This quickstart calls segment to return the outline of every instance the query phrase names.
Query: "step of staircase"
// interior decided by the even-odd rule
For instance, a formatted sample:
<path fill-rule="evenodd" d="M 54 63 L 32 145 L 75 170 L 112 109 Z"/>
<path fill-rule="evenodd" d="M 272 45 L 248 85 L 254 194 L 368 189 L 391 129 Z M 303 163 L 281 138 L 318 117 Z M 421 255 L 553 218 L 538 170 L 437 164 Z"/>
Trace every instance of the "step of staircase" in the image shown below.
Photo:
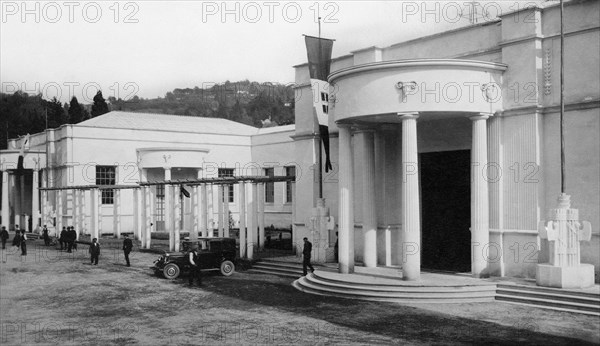
<path fill-rule="evenodd" d="M 398 281 L 398 285 L 364 284 L 358 284 L 354 282 L 339 282 L 321 277 L 317 271 L 297 280 L 293 283 L 294 287 L 304 292 L 308 293 L 346 298 L 375 301 L 399 302 L 406 303 L 455 303 L 478 302 L 490 302 L 494 300 L 496 286 L 493 284 L 488 285 L 466 286 L 422 286 L 402 285 L 402 281 Z"/>
<path fill-rule="evenodd" d="M 496 294 L 496 300 L 509 303 L 525 305 L 557 310 L 600 316 L 600 295 L 591 293 L 539 287 L 530 286 L 512 285 L 498 284 L 498 288 Z"/>
<path fill-rule="evenodd" d="M 291 262 L 287 262 L 267 259 L 263 259 L 253 265 L 252 268 L 247 271 L 256 273 L 276 275 L 284 277 L 297 278 L 301 277 L 303 273 L 302 268 L 302 264 Z"/>

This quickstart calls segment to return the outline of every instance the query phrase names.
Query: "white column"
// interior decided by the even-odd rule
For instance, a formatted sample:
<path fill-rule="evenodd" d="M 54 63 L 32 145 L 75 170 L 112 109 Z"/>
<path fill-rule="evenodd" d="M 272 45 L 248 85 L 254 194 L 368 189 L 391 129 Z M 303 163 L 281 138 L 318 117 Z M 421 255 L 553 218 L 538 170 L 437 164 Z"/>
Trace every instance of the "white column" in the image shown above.
<path fill-rule="evenodd" d="M 258 240 L 259 241 L 258 246 L 259 250 L 264 250 L 265 234 L 265 191 L 266 183 L 260 183 L 258 189 L 259 193 L 258 200 L 258 233 L 259 231 Z"/>
<path fill-rule="evenodd" d="M 71 224 L 75 229 L 77 233 L 78 230 L 79 211 L 78 196 L 78 190 L 74 189 L 70 191 L 72 198 L 72 219 Z"/>
<path fill-rule="evenodd" d="M 6 169 L 2 173 L 2 208 L 1 212 L 2 220 L 2 225 L 9 229 L 10 221 L 10 216 L 9 209 L 10 211 L 9 202 L 9 178 L 10 174 Z"/>
<path fill-rule="evenodd" d="M 121 237 L 121 227 L 120 204 L 120 198 L 121 190 L 119 189 L 115 189 L 113 193 L 114 193 L 113 204 L 113 229 L 116 236 L 119 240 Z"/>
<path fill-rule="evenodd" d="M 174 244 L 175 246 L 174 251 L 178 252 L 180 247 L 180 241 L 181 219 L 182 201 L 181 201 L 180 185 L 173 185 L 172 189 L 173 193 L 174 209 L 173 207 L 174 217 L 174 228 L 173 226 L 174 234 Z"/>
<path fill-rule="evenodd" d="M 140 214 L 140 195 L 139 197 L 140 189 L 135 187 L 132 191 L 133 197 L 133 226 L 134 238 L 139 240 L 141 239 Z"/>
<path fill-rule="evenodd" d="M 246 258 L 246 197 L 246 193 L 245 182 L 240 181 L 239 186 L 239 212 L 240 216 L 239 229 L 240 227 L 239 234 L 240 258 Z"/>
<path fill-rule="evenodd" d="M 32 183 L 32 209 L 31 213 L 32 221 L 32 229 L 38 226 L 40 215 L 40 210 L 39 187 L 39 171 L 36 166 L 33 170 Z"/>
<path fill-rule="evenodd" d="M 59 235 L 62 230 L 63 226 L 63 190 L 55 190 L 56 198 L 56 221 L 57 235 Z"/>
<path fill-rule="evenodd" d="M 198 237 L 198 233 L 200 229 L 200 221 L 201 223 L 200 214 L 201 215 L 199 202 L 200 198 L 199 193 L 200 190 L 198 185 L 192 185 L 191 190 L 191 207 L 192 221 L 192 225 L 189 237 L 189 241 L 197 241 Z"/>
<path fill-rule="evenodd" d="M 224 224 L 224 229 L 223 236 L 225 237 L 229 237 L 230 230 L 229 219 L 229 193 L 231 186 L 227 184 L 223 186 L 224 192 L 223 212 Z"/>
<path fill-rule="evenodd" d="M 364 245 L 363 259 L 365 267 L 377 267 L 377 227 L 375 189 L 375 164 L 374 155 L 375 157 L 373 130 L 369 129 L 361 129 L 357 134 L 361 148 L 362 184 L 362 229 Z"/>
<path fill-rule="evenodd" d="M 48 194 L 47 190 L 42 190 L 42 211 L 41 209 L 42 226 L 49 224 L 48 223 L 47 217 L 48 209 L 48 205 L 47 198 Z"/>
<path fill-rule="evenodd" d="M 169 184 L 165 184 L 164 189 L 165 194 L 164 195 L 164 224 L 165 230 L 169 235 L 169 250 L 174 252 L 175 246 L 175 238 L 173 226 L 174 225 L 173 216 L 173 211 L 174 207 L 172 190 L 173 186 Z"/>
<path fill-rule="evenodd" d="M 144 228 L 143 232 L 144 246 L 145 249 L 150 249 L 151 243 L 152 221 L 152 195 L 150 186 L 144 186 Z"/>
<path fill-rule="evenodd" d="M 217 215 L 218 223 L 218 235 L 219 237 L 223 237 L 224 226 L 223 203 L 224 198 L 223 193 L 223 185 L 218 185 L 217 187 L 217 191 L 218 199 L 217 197 L 218 209 L 218 217 Z"/>
<path fill-rule="evenodd" d="M 339 272 L 346 274 L 354 272 L 354 226 L 353 203 L 353 156 L 350 125 L 344 124 L 338 124 L 339 130 L 339 176 L 338 180 L 339 192 L 339 224 L 338 228 Z"/>
<path fill-rule="evenodd" d="M 96 223 L 97 223 L 96 233 L 96 237 L 99 240 L 102 235 L 102 219 L 103 215 L 102 208 L 102 190 L 98 189 L 97 192 L 97 205 L 96 203 L 97 211 L 97 215 L 98 215 Z"/>
<path fill-rule="evenodd" d="M 207 184 L 203 183 L 200 186 L 199 212 L 200 218 L 200 232 L 203 237 L 209 237 L 207 225 L 209 219 L 208 215 L 207 200 Z"/>
<path fill-rule="evenodd" d="M 489 276 L 487 257 L 483 250 L 488 248 L 489 242 L 489 212 L 488 185 L 486 179 L 486 170 L 488 161 L 487 156 L 487 120 L 489 116 L 485 114 L 469 118 L 473 121 L 472 147 L 471 158 L 471 245 L 472 273 L 473 277 L 485 277 Z"/>
<path fill-rule="evenodd" d="M 420 224 L 420 208 L 419 185 L 418 159 L 417 138 L 417 128 L 416 124 L 417 114 L 407 114 L 399 116 L 402 122 L 402 148 L 401 152 L 402 162 L 402 184 L 401 201 L 403 233 L 402 249 L 403 257 L 402 261 L 403 275 L 403 280 L 420 280 L 420 274 L 421 257 Z"/>
<path fill-rule="evenodd" d="M 213 237 L 214 235 L 215 218 L 214 213 L 214 185 L 210 184 L 211 185 L 207 185 L 207 195 L 206 199 L 207 203 L 207 232 L 208 237 Z"/>
<path fill-rule="evenodd" d="M 81 190 L 80 194 L 81 202 L 80 200 L 81 206 L 81 221 L 80 228 L 81 226 L 80 234 L 84 234 L 89 233 L 89 231 L 87 225 L 87 214 L 86 209 L 87 211 L 86 204 L 86 190 Z"/>
<path fill-rule="evenodd" d="M 99 190 L 93 187 L 90 191 L 90 240 L 94 238 L 98 238 L 98 207 L 97 207 Z M 60 230 L 57 226 L 57 231 L 60 232 L 61 228 Z"/>
<path fill-rule="evenodd" d="M 255 246 L 257 242 L 256 232 L 257 226 L 257 184 L 252 182 L 251 187 L 251 192 L 249 198 L 249 215 L 247 239 L 247 259 L 253 259 L 253 251 Z"/>
<path fill-rule="evenodd" d="M 83 234 L 83 229 L 85 220 L 84 199 L 84 190 L 75 190 L 76 192 L 76 196 L 78 212 L 78 218 L 76 227 L 77 237 L 76 239 L 78 240 L 80 235 Z"/>

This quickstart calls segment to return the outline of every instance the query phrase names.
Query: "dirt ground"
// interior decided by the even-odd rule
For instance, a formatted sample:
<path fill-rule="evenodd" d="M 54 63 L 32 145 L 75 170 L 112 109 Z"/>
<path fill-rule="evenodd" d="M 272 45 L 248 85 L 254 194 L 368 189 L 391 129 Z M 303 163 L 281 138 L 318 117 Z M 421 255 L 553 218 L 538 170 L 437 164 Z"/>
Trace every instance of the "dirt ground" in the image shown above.
<path fill-rule="evenodd" d="M 331 344 L 357 345 L 440 344 L 536 344 L 541 345 L 600 344 L 600 319 L 596 317 L 514 305 L 498 302 L 474 304 L 405 305 L 357 301 L 310 295 L 294 290 L 289 279 L 240 271 L 227 278 L 211 273 L 205 274 L 202 288 L 187 287 L 184 279 L 170 281 L 154 276 L 149 268 L 159 255 L 134 251 L 131 256 L 132 267 L 125 267 L 122 252 L 117 248 L 103 248 L 98 267 L 90 265 L 86 246 L 80 245 L 79 250 L 71 254 L 42 246 L 40 241 L 30 241 L 28 255 L 24 258 L 14 248 L 2 250 L 0 270 L 0 345 L 231 345 L 260 344 L 312 345 Z"/>

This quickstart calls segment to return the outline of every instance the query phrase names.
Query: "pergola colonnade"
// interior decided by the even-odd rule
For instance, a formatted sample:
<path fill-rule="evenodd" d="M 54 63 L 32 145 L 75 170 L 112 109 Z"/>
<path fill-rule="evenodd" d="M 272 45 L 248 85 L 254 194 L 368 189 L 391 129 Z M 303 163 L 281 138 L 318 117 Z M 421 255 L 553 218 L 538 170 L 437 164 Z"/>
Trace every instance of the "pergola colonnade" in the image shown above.
<path fill-rule="evenodd" d="M 66 190 L 73 190 L 72 221 L 78 233 L 89 234 L 94 238 L 99 238 L 102 234 L 102 190 L 113 190 L 113 230 L 116 237 L 121 237 L 121 217 L 122 211 L 121 190 L 133 190 L 133 228 L 135 237 L 141 241 L 141 247 L 149 250 L 151 246 L 151 235 L 156 205 L 153 200 L 154 196 L 151 190 L 153 186 L 165 186 L 165 217 L 166 221 L 165 228 L 169 233 L 169 251 L 179 251 L 180 237 L 182 229 L 181 212 L 182 205 L 178 196 L 183 186 L 191 187 L 191 218 L 190 241 L 197 240 L 199 234 L 203 237 L 213 237 L 214 233 L 209 221 L 209 212 L 217 210 L 217 237 L 229 237 L 231 231 L 229 223 L 229 198 L 217 198 L 217 206 L 211 205 L 210 192 L 216 188 L 220 196 L 227 196 L 232 185 L 239 184 L 240 230 L 246 229 L 246 232 L 239 231 L 240 244 L 239 257 L 253 259 L 255 249 L 263 249 L 265 240 L 265 203 L 264 192 L 266 183 L 277 182 L 289 182 L 295 184 L 295 176 L 274 177 L 256 176 L 241 176 L 237 177 L 207 178 L 191 180 L 141 182 L 136 185 L 97 185 L 42 188 L 42 220 L 44 224 L 50 223 L 51 213 L 48 197 L 48 191 L 56 191 L 56 227 L 59 231 L 63 226 L 63 206 Z M 86 200 L 92 201 L 90 205 L 86 206 Z M 88 216 L 91 224 L 85 224 Z"/>

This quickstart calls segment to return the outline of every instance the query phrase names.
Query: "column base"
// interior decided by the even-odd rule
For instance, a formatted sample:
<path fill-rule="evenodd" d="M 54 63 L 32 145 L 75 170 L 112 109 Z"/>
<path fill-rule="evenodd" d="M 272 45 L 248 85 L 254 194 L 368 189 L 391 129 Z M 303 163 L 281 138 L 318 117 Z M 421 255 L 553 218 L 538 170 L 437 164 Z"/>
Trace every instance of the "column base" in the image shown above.
<path fill-rule="evenodd" d="M 581 264 L 576 267 L 559 267 L 548 264 L 538 264 L 536 270 L 536 282 L 538 286 L 554 287 L 559 288 L 584 288 L 594 286 L 594 266 L 590 264 Z"/>

